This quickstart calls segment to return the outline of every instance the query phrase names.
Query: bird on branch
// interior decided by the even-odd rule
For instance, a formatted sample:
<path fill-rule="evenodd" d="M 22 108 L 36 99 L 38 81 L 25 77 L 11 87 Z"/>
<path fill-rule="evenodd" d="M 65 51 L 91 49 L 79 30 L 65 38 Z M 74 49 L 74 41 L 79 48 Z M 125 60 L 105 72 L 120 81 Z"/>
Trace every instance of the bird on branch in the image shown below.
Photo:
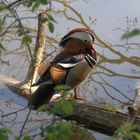
<path fill-rule="evenodd" d="M 38 72 L 40 76 L 40 78 L 37 83 L 33 84 L 33 86 L 38 86 L 38 88 L 33 94 L 31 98 L 31 105 L 36 109 L 40 106 L 48 102 L 52 97 L 55 93 L 55 89 L 54 88 L 59 85 L 66 85 L 66 90 L 69 90 L 74 89 L 74 98 L 77 99 L 82 99 L 79 95 L 77 89 L 80 83 L 85 80 L 86 76 L 87 77 L 94 67 L 96 63 L 96 51 L 93 44 L 94 42 L 94 37 L 90 31 L 86 29 L 82 28 L 78 28 L 71 31 L 62 38 L 59 44 L 59 46 L 63 48 L 63 50 L 58 54 L 55 57 L 52 61 L 48 61 L 48 59 L 47 59 L 43 62 L 40 64 Z"/>

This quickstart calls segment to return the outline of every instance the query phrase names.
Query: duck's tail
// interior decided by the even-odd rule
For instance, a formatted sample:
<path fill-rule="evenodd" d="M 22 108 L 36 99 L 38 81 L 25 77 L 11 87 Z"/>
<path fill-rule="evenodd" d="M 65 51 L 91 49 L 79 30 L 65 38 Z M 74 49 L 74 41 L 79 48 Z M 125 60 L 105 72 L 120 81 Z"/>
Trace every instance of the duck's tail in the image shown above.
<path fill-rule="evenodd" d="M 37 89 L 33 94 L 31 97 L 30 101 L 30 105 L 33 106 L 33 109 L 37 109 L 42 105 L 50 101 L 50 100 L 54 94 L 54 85 L 44 85 L 46 86 L 42 86 Z"/>

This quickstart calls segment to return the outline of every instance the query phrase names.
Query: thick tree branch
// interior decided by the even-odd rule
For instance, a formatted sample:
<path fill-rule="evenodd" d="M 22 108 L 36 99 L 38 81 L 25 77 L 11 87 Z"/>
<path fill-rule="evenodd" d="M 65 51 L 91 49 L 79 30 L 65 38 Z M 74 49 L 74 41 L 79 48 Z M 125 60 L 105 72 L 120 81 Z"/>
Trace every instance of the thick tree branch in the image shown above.
<path fill-rule="evenodd" d="M 116 130 L 121 126 L 127 122 L 128 118 L 128 117 L 127 113 L 119 112 L 120 111 L 115 112 L 111 111 L 108 109 L 107 109 L 106 105 L 99 103 L 90 103 L 86 101 L 77 101 L 75 106 L 73 112 L 68 115 L 64 116 L 57 114 L 58 115 L 62 116 L 64 119 L 69 120 L 74 120 L 78 122 L 76 123 L 83 124 L 86 128 L 103 133 L 108 135 L 112 135 L 114 132 Z M 11 81 L 2 81 L 12 90 L 14 90 L 14 93 L 25 97 L 29 93 L 25 91 L 24 90 L 24 94 L 20 88 L 16 86 L 15 87 L 15 83 L 8 83 Z M 137 117 L 133 123 L 139 126 L 140 126 L 140 118 Z M 54 100 L 51 104 L 51 107 L 58 102 L 58 100 Z M 28 99 L 27 97 L 26 99 Z"/>
<path fill-rule="evenodd" d="M 41 61 L 43 53 L 45 47 L 46 37 L 46 17 L 45 13 L 40 13 L 39 16 L 38 26 L 38 30 L 36 42 L 34 53 L 34 67 L 31 63 L 29 69 L 25 82 L 26 82 L 26 81 L 30 83 L 32 79 L 32 83 L 36 83 L 35 82 L 37 75 L 38 67 Z"/>
<path fill-rule="evenodd" d="M 110 136 L 113 135 L 114 131 L 116 130 L 126 123 L 128 118 L 128 115 L 124 113 L 120 112 L 113 112 L 109 110 L 104 106 L 106 105 L 100 104 L 94 104 L 87 102 L 78 102 L 76 106 L 74 107 L 74 111 L 70 114 L 66 116 L 62 116 L 64 119 L 69 120 L 74 120 L 78 122 L 76 123 L 82 124 L 87 128 Z M 136 118 L 134 122 L 134 124 L 140 126 L 140 118 Z"/>

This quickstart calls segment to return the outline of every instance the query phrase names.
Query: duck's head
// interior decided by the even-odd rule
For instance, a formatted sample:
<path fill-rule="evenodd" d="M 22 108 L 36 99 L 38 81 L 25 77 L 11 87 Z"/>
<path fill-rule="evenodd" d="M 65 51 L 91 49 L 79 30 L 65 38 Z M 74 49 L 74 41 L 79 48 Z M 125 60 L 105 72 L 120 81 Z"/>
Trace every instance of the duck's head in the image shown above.
<path fill-rule="evenodd" d="M 84 45 L 84 48 L 92 48 L 92 46 L 94 42 L 94 37 L 92 33 L 87 29 L 82 28 L 79 28 L 75 29 L 67 33 L 61 40 L 59 46 L 64 48 L 68 45 L 65 44 L 70 43 L 72 44 L 73 42 L 74 46 L 80 47 L 83 47 Z"/>

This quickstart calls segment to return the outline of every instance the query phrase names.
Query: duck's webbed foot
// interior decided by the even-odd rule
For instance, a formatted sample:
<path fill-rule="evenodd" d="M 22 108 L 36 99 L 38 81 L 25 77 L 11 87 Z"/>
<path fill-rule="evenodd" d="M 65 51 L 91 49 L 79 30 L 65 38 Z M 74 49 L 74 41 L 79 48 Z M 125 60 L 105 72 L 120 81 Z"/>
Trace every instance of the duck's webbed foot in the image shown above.
<path fill-rule="evenodd" d="M 74 87 L 74 99 L 79 100 L 84 100 L 84 98 L 80 96 L 79 95 L 77 86 L 75 89 Z"/>

